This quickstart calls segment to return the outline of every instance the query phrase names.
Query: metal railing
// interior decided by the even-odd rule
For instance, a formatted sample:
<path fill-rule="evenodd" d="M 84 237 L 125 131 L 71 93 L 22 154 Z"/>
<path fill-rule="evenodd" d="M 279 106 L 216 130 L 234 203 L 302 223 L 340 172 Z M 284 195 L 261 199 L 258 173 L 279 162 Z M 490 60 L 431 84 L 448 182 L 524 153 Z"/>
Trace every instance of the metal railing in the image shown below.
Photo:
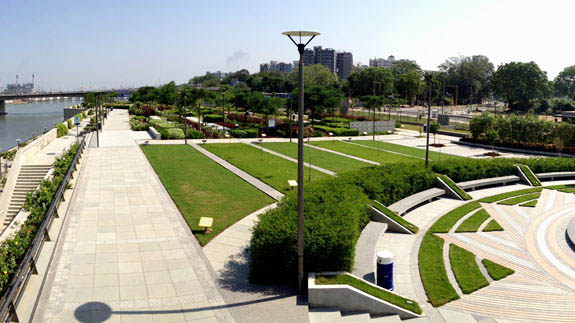
<path fill-rule="evenodd" d="M 64 201 L 64 193 L 72 176 L 72 173 L 76 170 L 79 159 L 86 145 L 86 137 L 84 136 L 72 161 L 64 177 L 57 190 L 32 243 L 25 255 L 18 270 L 12 280 L 8 289 L 0 300 L 1 307 L 0 312 L 0 322 L 20 322 L 15 311 L 20 301 L 26 286 L 31 276 L 38 274 L 36 264 L 45 241 L 52 241 L 49 232 L 54 219 L 58 217 L 58 208 L 61 201 Z"/>

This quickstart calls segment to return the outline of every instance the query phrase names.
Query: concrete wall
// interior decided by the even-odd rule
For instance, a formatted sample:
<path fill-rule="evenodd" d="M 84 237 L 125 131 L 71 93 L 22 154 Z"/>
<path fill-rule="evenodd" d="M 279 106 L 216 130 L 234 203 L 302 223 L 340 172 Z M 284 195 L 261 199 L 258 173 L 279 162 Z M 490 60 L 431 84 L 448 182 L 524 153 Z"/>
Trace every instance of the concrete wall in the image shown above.
<path fill-rule="evenodd" d="M 153 127 L 149 127 L 148 130 L 148 132 L 152 138 L 152 139 L 156 140 L 160 140 L 161 138 L 161 134 Z"/>
<path fill-rule="evenodd" d="M 66 120 L 74 117 L 75 114 L 81 113 L 87 110 L 88 109 L 80 109 L 68 108 L 64 108 L 63 112 L 64 114 L 64 120 Z"/>
<path fill-rule="evenodd" d="M 401 319 L 407 319 L 420 317 L 420 316 L 397 306 L 370 295 L 357 289 L 347 285 L 315 285 L 315 273 L 310 273 L 308 277 L 308 301 L 310 307 L 338 307 L 342 311 L 357 311 L 368 312 L 372 315 L 394 314 L 399 315 Z M 345 274 L 343 273 L 323 273 L 326 274 Z M 366 281 L 366 283 L 379 288 L 379 287 Z M 355 278 L 359 278 L 349 274 Z"/>
<path fill-rule="evenodd" d="M 371 133 L 373 132 L 373 121 L 355 121 L 350 123 L 350 129 L 359 129 L 360 134 L 364 132 Z M 394 131 L 395 127 L 395 120 L 387 120 L 385 121 L 376 121 L 375 126 L 376 132 L 383 132 Z"/>
<path fill-rule="evenodd" d="M 0 100 L 0 115 L 2 115 L 6 114 L 6 101 L 2 100 Z"/>

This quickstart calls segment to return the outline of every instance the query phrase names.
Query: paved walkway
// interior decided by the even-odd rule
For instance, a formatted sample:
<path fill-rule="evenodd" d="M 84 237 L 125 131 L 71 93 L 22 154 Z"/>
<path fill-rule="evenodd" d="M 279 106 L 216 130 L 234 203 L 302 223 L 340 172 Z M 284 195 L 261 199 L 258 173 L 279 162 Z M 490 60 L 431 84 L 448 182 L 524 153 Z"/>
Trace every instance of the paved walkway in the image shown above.
<path fill-rule="evenodd" d="M 107 319 L 112 322 L 180 322 L 184 321 L 227 322 L 234 321 L 216 287 L 202 250 L 140 149 L 136 146 L 129 129 L 127 111 L 116 110 L 109 117 L 100 138 L 100 148 L 88 148 L 84 168 L 78 179 L 76 196 L 72 201 L 64 231 L 55 256 L 56 261 L 49 274 L 34 321 L 41 322 L 101 322 Z"/>

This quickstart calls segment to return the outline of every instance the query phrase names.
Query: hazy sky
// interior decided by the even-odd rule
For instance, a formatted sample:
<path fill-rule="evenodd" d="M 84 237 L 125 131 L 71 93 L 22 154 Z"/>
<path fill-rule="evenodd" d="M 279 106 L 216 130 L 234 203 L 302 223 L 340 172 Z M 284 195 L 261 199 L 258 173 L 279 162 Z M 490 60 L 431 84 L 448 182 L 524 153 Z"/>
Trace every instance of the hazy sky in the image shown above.
<path fill-rule="evenodd" d="M 390 56 L 415 60 L 425 69 L 434 69 L 448 57 L 480 54 L 488 56 L 495 65 L 511 61 L 535 61 L 552 79 L 566 66 L 575 65 L 575 47 L 573 39 L 575 1 L 473 0 L 413 1 L 409 0 L 337 1 L 272 1 L 118 0 L 114 1 L 102 0 L 1 0 L 0 5 L 0 77 L 3 87 L 19 73 L 21 82 L 30 80 L 35 72 L 37 85 L 47 90 L 130 86 L 153 85 L 174 80 L 179 83 L 209 71 L 234 71 L 244 68 L 257 73 L 260 63 L 274 60 L 290 62 L 298 58 L 296 48 L 281 32 L 287 30 L 313 30 L 323 33 L 311 43 L 353 52 L 355 63 L 368 64 L 370 58 Z"/>

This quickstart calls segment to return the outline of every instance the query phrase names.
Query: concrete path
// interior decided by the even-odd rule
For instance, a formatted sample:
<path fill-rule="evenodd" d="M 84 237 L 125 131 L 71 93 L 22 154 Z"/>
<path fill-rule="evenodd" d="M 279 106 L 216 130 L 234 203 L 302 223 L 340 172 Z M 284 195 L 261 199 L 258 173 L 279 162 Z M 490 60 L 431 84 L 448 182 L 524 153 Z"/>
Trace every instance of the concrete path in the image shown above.
<path fill-rule="evenodd" d="M 71 202 L 62 238 L 55 256 L 56 261 L 50 271 L 34 320 L 38 322 L 101 322 L 105 320 L 113 322 L 178 322 L 199 320 L 205 322 L 235 322 L 215 285 L 209 264 L 198 243 L 141 151 L 130 138 L 127 111 L 115 110 L 108 119 L 101 135 L 100 148 L 89 148 L 86 155 L 85 168 L 78 178 L 77 193 Z"/>
<path fill-rule="evenodd" d="M 345 154 L 337 151 L 331 150 L 321 147 L 318 146 L 305 144 L 305 146 L 320 150 L 342 156 L 360 161 L 370 164 L 375 165 L 380 165 L 380 163 L 365 159 L 351 155 Z"/>
<path fill-rule="evenodd" d="M 263 192 L 278 201 L 282 199 L 284 195 L 270 186 L 260 181 L 256 178 L 240 169 L 228 162 L 198 145 L 194 143 L 189 143 L 189 145 L 216 162 L 236 175 Z"/>

